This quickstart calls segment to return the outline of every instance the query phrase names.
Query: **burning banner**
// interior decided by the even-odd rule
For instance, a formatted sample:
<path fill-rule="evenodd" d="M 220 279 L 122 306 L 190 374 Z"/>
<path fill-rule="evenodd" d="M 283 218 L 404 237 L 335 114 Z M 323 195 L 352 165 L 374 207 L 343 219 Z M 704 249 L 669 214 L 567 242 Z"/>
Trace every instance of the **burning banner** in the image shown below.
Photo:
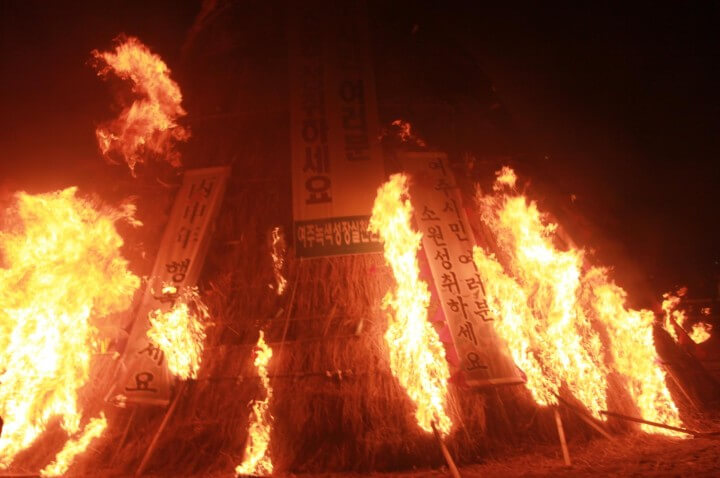
<path fill-rule="evenodd" d="M 388 326 L 385 337 L 390 356 L 390 365 L 392 372 L 416 406 L 416 418 L 419 426 L 426 432 L 432 432 L 434 427 L 444 436 L 450 432 L 452 425 L 447 409 L 447 381 L 450 375 L 443 345 L 432 325 L 427 319 L 427 309 L 431 298 L 427 284 L 419 278 L 419 269 L 417 255 L 423 234 L 413 230 L 411 225 L 413 209 L 408 196 L 408 180 L 404 174 L 395 174 L 378 190 L 370 223 L 371 229 L 380 236 L 383 242 L 385 259 L 392 269 L 398 287 L 387 294 L 383 302 L 384 308 L 389 309 Z"/>
<path fill-rule="evenodd" d="M 482 220 L 495 237 L 498 256 L 480 247 L 474 249 L 474 261 L 487 288 L 488 305 L 499 319 L 495 323 L 496 331 L 507 342 L 516 363 L 527 374 L 527 386 L 537 402 L 543 405 L 555 404 L 563 386 L 598 419 L 607 407 L 608 377 L 612 372 L 620 376 L 631 399 L 644 419 L 677 427 L 681 425 L 678 412 L 665 383 L 665 373 L 660 366 L 653 339 L 654 314 L 649 310 L 630 310 L 625 306 L 626 292 L 608 279 L 606 269 L 590 266 L 586 263 L 583 252 L 572 247 L 562 250 L 556 246 L 554 237 L 557 226 L 546 222 L 535 204 L 516 192 L 514 171 L 504 167 L 498 174 L 493 193 L 486 195 L 478 194 L 478 203 Z M 643 430 L 676 434 L 666 429 L 656 429 L 643 425 Z M 597 330 L 603 330 L 604 340 Z"/>
<path fill-rule="evenodd" d="M 472 247 L 476 244 L 474 234 L 469 224 L 458 186 L 445 154 L 437 152 L 400 153 L 397 157 L 405 170 L 413 175 L 410 190 L 415 211 L 414 217 L 422 236 L 422 248 L 430 269 L 435 286 L 434 294 L 440 306 L 434 321 L 446 323 L 449 331 L 447 347 L 456 351 L 459 371 L 453 369 L 454 377 L 471 386 L 481 386 L 522 383 L 522 379 L 492 325 L 494 318 L 488 309 L 483 282 L 477 273 L 472 257 Z"/>
<path fill-rule="evenodd" d="M 78 393 L 89 379 L 91 357 L 97 350 L 99 334 L 97 327 L 106 315 L 127 310 L 141 281 L 128 270 L 128 263 L 119 253 L 124 242 L 114 227 L 118 221 L 126 220 L 134 223 L 133 208 L 115 209 L 76 197 L 76 187 L 57 192 L 35 195 L 17 193 L 13 207 L 6 214 L 0 240 L 3 262 L 0 272 L 0 398 L 0 415 L 5 421 L 0 442 L 0 467 L 7 468 L 19 453 L 33 444 L 53 419 L 59 419 L 63 429 L 71 436 L 80 432 L 83 412 Z M 68 467 L 74 456 L 85 449 L 90 439 L 82 439 L 58 457 L 54 470 Z"/>
<path fill-rule="evenodd" d="M 120 405 L 130 402 L 163 405 L 169 402 L 172 374 L 184 379 L 195 377 L 198 370 L 208 316 L 207 311 L 191 288 L 198 279 L 209 243 L 212 225 L 219 210 L 230 168 L 218 167 L 185 172 L 183 184 L 179 190 L 165 230 L 151 275 L 140 305 L 123 356 L 120 381 L 110 393 L 109 399 Z"/>
<path fill-rule="evenodd" d="M 181 105 L 182 95 L 179 86 L 170 76 L 170 70 L 161 58 L 152 52 L 135 37 L 128 37 L 120 40 L 113 52 L 100 52 L 96 49 L 91 53 L 97 61 L 99 76 L 106 77 L 113 73 L 122 80 L 130 81 L 135 98 L 130 106 L 124 107 L 116 119 L 103 124 L 95 130 L 99 147 L 104 157 L 111 162 L 116 162 L 116 157 L 122 158 L 127 164 L 134 176 L 136 165 L 151 157 L 158 157 L 175 167 L 180 166 L 180 155 L 174 148 L 176 142 L 185 141 L 191 136 L 189 130 L 179 125 L 177 121 L 187 114 Z"/>

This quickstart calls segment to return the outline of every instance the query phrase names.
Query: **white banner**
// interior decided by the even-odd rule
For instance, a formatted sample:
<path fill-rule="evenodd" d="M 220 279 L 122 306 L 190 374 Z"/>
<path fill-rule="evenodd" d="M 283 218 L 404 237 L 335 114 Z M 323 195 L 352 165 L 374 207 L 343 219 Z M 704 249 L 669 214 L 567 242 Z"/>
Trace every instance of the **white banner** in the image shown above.
<path fill-rule="evenodd" d="M 289 28 L 290 62 L 290 119 L 295 250 L 298 257 L 310 257 L 383 251 L 377 235 L 366 232 L 377 188 L 385 179 L 384 163 L 378 137 L 379 133 L 375 87 L 370 54 L 365 4 L 362 0 L 310 0 L 292 4 Z"/>
<path fill-rule="evenodd" d="M 163 285 L 171 285 L 177 288 L 195 285 L 199 277 L 210 240 L 213 224 L 220 208 L 230 170 L 227 166 L 186 171 L 182 185 L 178 193 L 162 239 L 151 276 L 139 306 L 121 362 L 120 378 L 109 395 L 109 400 L 119 404 L 126 402 L 162 405 L 169 403 L 172 381 L 162 350 L 146 337 L 150 326 L 148 315 L 151 311 L 159 309 L 165 311 L 170 310 L 178 294 L 165 294 L 161 293 Z"/>
<path fill-rule="evenodd" d="M 473 262 L 472 251 L 476 241 L 464 210 L 460 193 L 444 153 L 424 153 L 403 153 L 399 155 L 402 166 L 411 175 L 410 194 L 418 229 L 423 233 L 422 243 L 435 284 L 440 304 L 452 336 L 452 340 L 467 384 L 477 386 L 523 382 L 507 352 L 505 346 L 498 338 L 492 326 L 492 318 L 485 297 L 484 287 Z"/>

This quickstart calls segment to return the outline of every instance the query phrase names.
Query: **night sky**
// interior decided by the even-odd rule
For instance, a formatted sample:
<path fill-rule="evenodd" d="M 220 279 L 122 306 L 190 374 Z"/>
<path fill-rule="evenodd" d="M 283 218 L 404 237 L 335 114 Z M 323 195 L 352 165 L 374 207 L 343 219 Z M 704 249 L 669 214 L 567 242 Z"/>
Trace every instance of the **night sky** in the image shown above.
<path fill-rule="evenodd" d="M 596 248 L 608 244 L 608 254 L 597 256 L 616 265 L 620 282 L 642 275 L 658 295 L 674 285 L 690 284 L 692 296 L 714 295 L 720 264 L 720 216 L 717 211 L 720 181 L 718 132 L 720 108 L 717 90 L 719 16 L 717 3 L 685 2 L 663 7 L 659 2 L 635 2 L 631 10 L 621 4 L 606 6 L 476 6 L 477 2 L 411 2 L 369 2 L 372 25 L 381 36 L 417 36 L 434 46 L 427 59 L 427 70 L 443 73 L 438 95 L 443 96 L 469 76 L 467 70 L 448 68 L 440 51 L 459 52 L 491 81 L 511 120 L 509 153 L 528 158 L 526 169 L 519 158 L 519 171 L 538 172 L 533 181 L 551 185 L 561 198 L 577 197 L 572 207 L 591 223 Z M 1 0 L 0 5 L 0 187 L 5 192 L 16 189 L 42 190 L 70 185 L 102 165 L 93 134 L 96 123 L 112 116 L 109 86 L 98 80 L 88 62 L 92 48 L 108 49 L 119 32 L 135 35 L 161 55 L 177 74 L 179 84 L 193 70 L 191 65 L 179 66 L 181 46 L 200 5 L 194 2 L 36 2 Z M 255 2 L 247 2 L 246 14 L 252 18 Z M 421 132 L 432 142 L 432 131 Z M 396 58 L 401 68 L 406 58 Z M 376 71 L 379 83 L 384 72 Z"/>

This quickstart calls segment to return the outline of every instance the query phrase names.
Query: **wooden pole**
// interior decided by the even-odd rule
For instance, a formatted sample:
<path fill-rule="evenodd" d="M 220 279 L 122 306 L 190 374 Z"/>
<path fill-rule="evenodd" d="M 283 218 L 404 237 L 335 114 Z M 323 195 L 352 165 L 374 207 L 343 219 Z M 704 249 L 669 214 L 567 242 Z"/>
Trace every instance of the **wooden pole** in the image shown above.
<path fill-rule="evenodd" d="M 134 420 L 135 415 L 137 411 L 137 405 L 132 410 L 125 428 L 119 441 L 115 452 L 112 457 L 109 464 L 112 466 L 120 453 L 120 452 L 124 445 L 128 435 L 131 426 Z"/>
<path fill-rule="evenodd" d="M 697 412 L 700 408 L 693 398 L 690 395 L 675 375 L 668 363 L 663 363 L 663 368 L 666 373 L 681 392 L 684 396 L 688 402 Z"/>
<path fill-rule="evenodd" d="M 593 417 L 587 415 L 584 411 L 577 408 L 569 403 L 558 395 L 554 394 L 562 404 L 575 413 L 577 416 L 603 436 L 609 440 L 614 440 L 614 437 L 607 432 L 604 427 L 599 424 Z"/>
<path fill-rule="evenodd" d="M 697 436 L 702 435 L 702 433 L 682 428 L 672 426 L 656 422 L 645 420 L 640 418 L 632 417 L 612 412 L 606 411 L 601 411 L 602 414 L 616 418 L 657 427 L 680 432 L 685 434 Z"/>
<path fill-rule="evenodd" d="M 553 408 L 559 439 L 561 446 L 565 466 L 571 466 L 571 462 L 569 452 L 567 445 L 563 426 L 561 418 L 558 407 L 554 406 Z"/>
<path fill-rule="evenodd" d="M 459 471 L 452 457 L 435 425 L 433 420 L 432 425 L 433 433 L 440 447 L 441 451 L 448 466 L 450 473 L 453 478 L 461 478 Z"/>
<path fill-rule="evenodd" d="M 279 360 L 282 355 L 290 322 L 290 318 L 292 311 L 295 299 L 300 273 L 300 269 L 303 265 L 303 261 L 302 259 L 298 261 L 297 267 L 289 304 L 287 309 L 285 322 L 279 349 L 275 357 L 275 363 L 280 363 Z"/>
<path fill-rule="evenodd" d="M 172 403 L 168 409 L 145 454 L 135 474 L 136 477 L 141 476 L 154 452 L 159 438 L 167 425 L 175 410 L 179 401 L 180 396 L 183 394 L 186 387 L 186 382 L 182 381 Z"/>

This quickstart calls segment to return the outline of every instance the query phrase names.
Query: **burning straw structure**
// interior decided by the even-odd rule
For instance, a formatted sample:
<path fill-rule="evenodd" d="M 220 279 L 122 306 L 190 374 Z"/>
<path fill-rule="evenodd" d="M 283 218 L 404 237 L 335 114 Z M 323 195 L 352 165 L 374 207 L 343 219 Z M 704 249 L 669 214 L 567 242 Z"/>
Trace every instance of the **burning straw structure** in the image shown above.
<path fill-rule="evenodd" d="M 195 138 L 182 162 L 189 167 L 232 165 L 232 173 L 198 289 L 214 326 L 207 328 L 202 362 L 196 377 L 176 387 L 172 414 L 161 435 L 156 435 L 166 410 L 153 407 L 126 409 L 106 408 L 107 429 L 75 464 L 72 472 L 89 471 L 126 476 L 134 473 L 152 443 L 154 452 L 146 464 L 146 473 L 170 476 L 232 471 L 243 461 L 254 403 L 272 389 L 272 399 L 267 404 L 273 418 L 268 453 L 276 472 L 318 472 L 391 470 L 441 466 L 445 462 L 432 434 L 418 426 L 416 406 L 393 373 L 387 341 L 388 318 L 382 306 L 384 296 L 395 287 L 395 278 L 381 253 L 298 261 L 290 244 L 284 265 L 285 293 L 279 296 L 276 226 L 291 230 L 291 196 L 287 165 L 288 137 L 286 67 L 283 56 L 282 32 L 272 32 L 262 57 L 244 42 L 233 53 L 252 65 L 228 66 L 224 56 L 204 54 L 225 49 L 225 37 L 209 36 L 207 48 L 192 57 L 192 44 L 185 48 L 193 66 L 206 72 L 189 88 L 188 103 Z M 501 451 L 557 440 L 554 411 L 537 405 L 525 386 L 473 390 L 449 383 L 445 408 L 454 425 L 442 430 L 450 452 L 460 463 L 474 462 Z M 100 399 L 112 380 L 110 361 L 99 355 L 91 368 L 91 377 L 83 395 L 92 411 L 104 406 Z M 163 178 L 166 189 L 149 179 L 137 206 L 150 210 L 173 199 L 177 178 Z M 595 430 L 577 415 L 561 407 L 567 438 L 571 443 L 595 436 Z M 50 462 L 61 447 L 39 445 L 24 456 L 18 467 L 36 470 Z M 262 329 L 264 342 L 274 350 L 265 375 L 256 368 L 254 351 Z M 626 394 L 613 392 L 623 385 L 610 376 L 609 402 L 628 402 Z M 249 21 L 240 28 L 233 22 L 231 31 L 247 31 L 260 38 L 264 32 Z M 487 229 L 482 245 L 497 250 Z M 157 214 L 150 227 L 161 228 L 162 214 Z M 141 187 L 132 183 L 124 193 L 135 193 Z M 430 302 L 428 314 L 432 316 L 439 304 Z M 611 430 L 627 429 L 624 425 L 609 423 Z M 468 178 L 459 173 L 458 178 L 469 189 Z M 218 18 L 218 29 L 230 19 Z M 563 397 L 571 405 L 580 406 L 570 397 Z M 591 410 L 596 413 L 606 403 L 600 403 Z M 56 428 L 51 439 L 63 433 Z M 249 92 L 264 92 L 255 98 Z"/>
<path fill-rule="evenodd" d="M 265 392 L 252 360 L 259 327 L 266 328 L 266 340 L 275 353 L 269 365 L 269 380 L 274 394 L 269 408 L 274 418 L 269 451 L 276 471 L 375 470 L 440 465 L 443 461 L 433 437 L 420 429 L 415 421 L 413 405 L 390 371 L 385 341 L 386 319 L 380 303 L 394 281 L 381 255 L 328 258 L 299 262 L 288 254 L 288 292 L 281 298 L 268 286 L 275 281 L 266 234 L 238 235 L 237 230 L 270 231 L 287 209 L 270 202 L 267 182 L 246 183 L 227 199 L 207 265 L 204 292 L 215 326 L 210 329 L 203 364 L 197 382 L 189 382 L 173 418 L 160 438 L 156 453 L 147 468 L 148 472 L 170 473 L 181 468 L 185 472 L 233 469 L 241 461 L 247 437 L 250 405 Z M 468 430 L 457 427 L 449 444 L 466 459 L 480 455 L 484 425 L 484 398 L 477 394 L 462 394 L 450 403 Z M 115 459 L 114 469 L 132 471 L 159 423 L 163 412 L 143 410 L 137 412 L 124 445 Z M 114 429 L 120 433 L 131 412 L 122 412 Z"/>

